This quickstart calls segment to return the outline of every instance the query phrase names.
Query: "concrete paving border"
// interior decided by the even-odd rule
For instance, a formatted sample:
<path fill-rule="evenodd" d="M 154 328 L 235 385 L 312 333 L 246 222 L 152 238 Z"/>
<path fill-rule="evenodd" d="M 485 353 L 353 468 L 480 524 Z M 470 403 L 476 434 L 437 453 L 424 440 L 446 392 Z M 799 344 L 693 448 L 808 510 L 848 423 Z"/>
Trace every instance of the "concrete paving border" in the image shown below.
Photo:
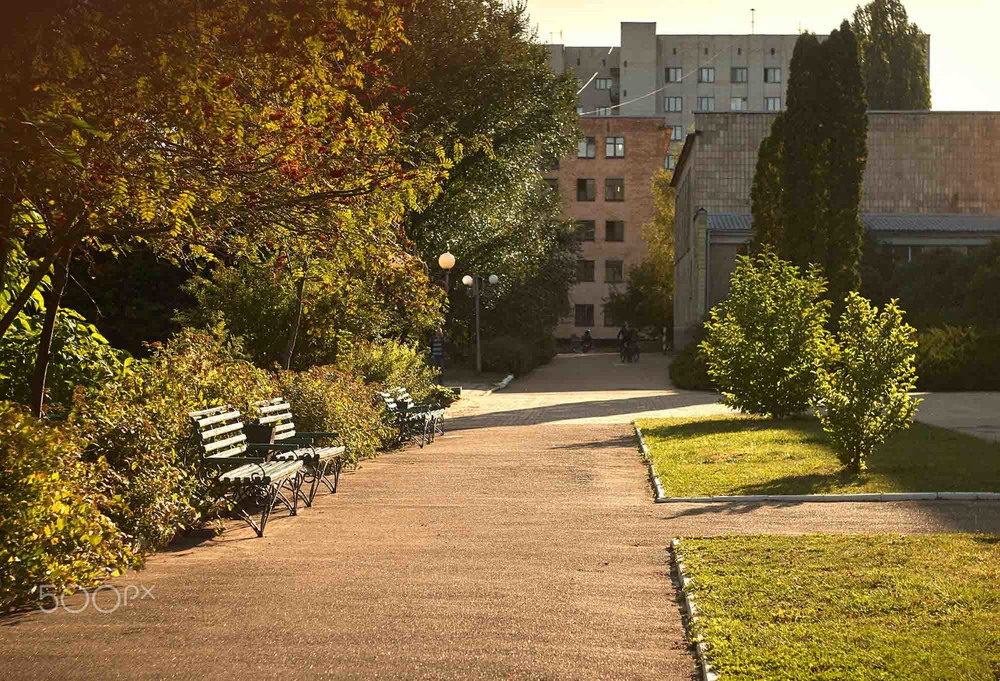
<path fill-rule="evenodd" d="M 713 670 L 707 658 L 705 647 L 698 625 L 699 620 L 695 603 L 689 587 L 690 579 L 686 576 L 685 566 L 680 551 L 680 538 L 674 538 L 671 542 L 672 555 L 678 576 L 686 618 L 687 629 L 689 638 L 695 646 L 700 676 L 703 681 L 716 681 L 720 678 Z"/>
<path fill-rule="evenodd" d="M 1000 502 L 1000 493 L 986 492 L 933 492 L 887 493 L 823 494 L 780 495 L 733 495 L 686 497 L 670 497 L 665 495 L 649 448 L 638 425 L 633 423 L 642 457 L 648 468 L 650 478 L 653 486 L 655 503 L 727 503 L 772 502 L 818 503 L 839 502 L 888 502 L 911 501 L 987 501 Z"/>

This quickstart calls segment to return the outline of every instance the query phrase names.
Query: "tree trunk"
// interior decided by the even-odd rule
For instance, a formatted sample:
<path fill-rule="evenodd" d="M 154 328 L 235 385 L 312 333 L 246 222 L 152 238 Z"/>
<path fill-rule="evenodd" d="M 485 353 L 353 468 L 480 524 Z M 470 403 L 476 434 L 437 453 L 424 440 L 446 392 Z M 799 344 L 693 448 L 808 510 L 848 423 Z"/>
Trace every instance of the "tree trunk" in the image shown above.
<path fill-rule="evenodd" d="M 68 247 L 64 244 L 54 244 L 40 264 L 34 270 L 18 295 L 0 320 L 0 337 L 3 336 L 23 309 L 49 270 L 59 257 Z"/>
<path fill-rule="evenodd" d="M 296 288 L 296 305 L 288 340 L 285 351 L 283 355 L 282 363 L 285 369 L 290 369 L 293 358 L 302 316 L 304 292 L 306 277 L 304 271 Z"/>
<path fill-rule="evenodd" d="M 34 371 L 31 383 L 31 397 L 30 408 L 33 415 L 41 418 L 44 401 L 46 378 L 51 356 L 51 347 L 57 315 L 67 280 L 72 251 L 68 248 L 65 253 L 56 264 L 53 276 L 51 290 L 45 294 L 46 311 L 40 337 Z"/>

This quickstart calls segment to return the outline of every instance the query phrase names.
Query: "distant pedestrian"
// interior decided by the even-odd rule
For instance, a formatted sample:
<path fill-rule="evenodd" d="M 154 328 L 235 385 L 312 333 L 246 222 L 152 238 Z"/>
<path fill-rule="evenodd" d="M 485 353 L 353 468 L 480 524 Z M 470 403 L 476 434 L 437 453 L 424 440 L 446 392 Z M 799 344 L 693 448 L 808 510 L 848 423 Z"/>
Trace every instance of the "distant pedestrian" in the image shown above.
<path fill-rule="evenodd" d="M 437 369 L 437 377 L 439 383 L 443 372 L 445 360 L 445 348 L 447 340 L 442 328 L 437 327 L 430 341 L 430 366 Z"/>

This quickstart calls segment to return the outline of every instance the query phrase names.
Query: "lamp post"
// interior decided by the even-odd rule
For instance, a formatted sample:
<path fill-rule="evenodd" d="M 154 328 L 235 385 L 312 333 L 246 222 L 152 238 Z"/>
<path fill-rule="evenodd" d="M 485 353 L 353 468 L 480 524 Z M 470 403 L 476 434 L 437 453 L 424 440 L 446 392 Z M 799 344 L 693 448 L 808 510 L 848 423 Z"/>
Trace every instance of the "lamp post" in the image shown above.
<path fill-rule="evenodd" d="M 439 256 L 438 261 L 439 266 L 445 273 L 445 290 L 447 293 L 448 289 L 450 271 L 456 264 L 456 257 L 448 251 L 446 251 Z"/>
<path fill-rule="evenodd" d="M 468 274 L 463 277 L 462 282 L 465 286 L 471 286 L 475 302 L 476 347 L 476 370 L 478 374 L 482 372 L 481 342 L 480 325 L 480 298 L 482 285 L 481 284 L 481 276 Z M 487 280 L 490 285 L 496 285 L 498 282 L 498 275 L 489 275 Z"/>

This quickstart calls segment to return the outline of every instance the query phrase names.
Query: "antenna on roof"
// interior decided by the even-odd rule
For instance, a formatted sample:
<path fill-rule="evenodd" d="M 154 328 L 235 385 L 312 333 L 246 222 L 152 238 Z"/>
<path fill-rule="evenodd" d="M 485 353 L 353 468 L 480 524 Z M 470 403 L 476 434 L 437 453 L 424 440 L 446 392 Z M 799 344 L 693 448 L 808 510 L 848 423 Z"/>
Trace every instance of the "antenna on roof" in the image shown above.
<path fill-rule="evenodd" d="M 754 35 L 755 31 L 755 9 L 751 7 L 751 35 Z"/>

